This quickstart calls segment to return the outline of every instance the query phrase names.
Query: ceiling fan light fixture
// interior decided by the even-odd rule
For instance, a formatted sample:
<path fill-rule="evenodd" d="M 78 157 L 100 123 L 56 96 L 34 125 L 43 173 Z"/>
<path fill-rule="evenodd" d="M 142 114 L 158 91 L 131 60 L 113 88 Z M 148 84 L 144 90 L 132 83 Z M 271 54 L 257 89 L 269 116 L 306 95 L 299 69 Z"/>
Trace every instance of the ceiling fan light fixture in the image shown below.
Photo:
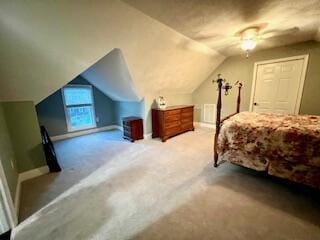
<path fill-rule="evenodd" d="M 249 39 L 242 39 L 242 41 L 241 46 L 242 50 L 247 51 L 253 50 L 256 46 L 257 44 L 256 40 L 252 38 L 247 38 Z"/>
<path fill-rule="evenodd" d="M 258 38 L 258 34 L 260 29 L 257 27 L 251 27 L 253 28 L 248 28 L 240 32 L 239 34 L 241 38 L 241 46 L 242 50 L 246 52 L 246 56 L 248 59 L 249 55 L 249 52 L 253 50 L 256 47 Z"/>

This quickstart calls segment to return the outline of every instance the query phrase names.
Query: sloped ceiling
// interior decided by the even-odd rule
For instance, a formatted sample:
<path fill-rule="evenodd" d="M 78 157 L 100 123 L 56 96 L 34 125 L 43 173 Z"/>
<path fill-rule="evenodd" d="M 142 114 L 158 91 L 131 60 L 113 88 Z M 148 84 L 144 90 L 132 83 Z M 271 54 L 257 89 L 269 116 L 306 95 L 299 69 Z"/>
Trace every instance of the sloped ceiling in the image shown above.
<path fill-rule="evenodd" d="M 126 4 L 118 0 L 100 1 L 66 1 L 62 0 L 34 1 L 7 1 L 0 2 L 0 27 L 1 31 L 0 40 L 1 61 L 0 68 L 0 101 L 11 101 L 32 100 L 37 103 L 86 70 L 116 48 L 121 49 L 138 96 L 143 96 L 147 93 L 169 90 L 179 92 L 191 92 L 223 61 L 224 57 L 215 51 L 200 43 L 194 41 L 177 32 Z"/>
<path fill-rule="evenodd" d="M 159 0 L 155 1 L 145 0 L 122 0 L 125 2 L 167 25 L 172 28 L 188 37 L 201 42 L 227 56 L 241 53 L 240 43 L 235 45 L 235 34 L 241 30 L 250 26 L 261 25 L 265 26 L 264 32 L 281 32 L 294 28 L 298 31 L 290 31 L 286 34 L 260 41 L 256 50 L 290 44 L 314 39 L 320 40 L 319 34 L 320 20 L 320 0 L 186 0 L 182 1 L 178 0 Z"/>
<path fill-rule="evenodd" d="M 114 49 L 104 57 L 81 74 L 88 81 L 110 97 L 112 100 L 119 101 L 139 101 L 143 98 L 138 95 L 137 91 L 134 84 L 129 72 L 124 58 L 122 53 L 120 49 Z"/>

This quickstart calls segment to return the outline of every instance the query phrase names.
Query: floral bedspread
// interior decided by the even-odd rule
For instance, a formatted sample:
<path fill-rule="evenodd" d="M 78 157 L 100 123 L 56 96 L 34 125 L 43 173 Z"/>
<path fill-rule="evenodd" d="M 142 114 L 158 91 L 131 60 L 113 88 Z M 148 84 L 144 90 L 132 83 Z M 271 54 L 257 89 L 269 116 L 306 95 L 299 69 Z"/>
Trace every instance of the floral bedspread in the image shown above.
<path fill-rule="evenodd" d="M 301 164 L 316 167 L 320 167 L 320 116 L 304 115 L 294 115 L 266 113 L 241 112 L 226 120 L 223 124 L 221 128 L 218 140 L 218 152 L 221 159 L 229 161 L 251 168 L 258 170 L 267 170 L 271 162 L 280 160 L 294 165 Z"/>

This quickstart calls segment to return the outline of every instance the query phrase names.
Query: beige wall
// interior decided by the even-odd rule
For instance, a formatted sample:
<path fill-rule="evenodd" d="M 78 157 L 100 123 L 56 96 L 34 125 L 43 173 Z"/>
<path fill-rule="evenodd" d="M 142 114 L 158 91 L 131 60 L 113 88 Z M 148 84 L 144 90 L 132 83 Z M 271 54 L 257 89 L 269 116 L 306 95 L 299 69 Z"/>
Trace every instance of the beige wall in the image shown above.
<path fill-rule="evenodd" d="M 27 102 L 6 102 L 2 103 L 3 110 L 4 114 L 11 140 L 14 153 L 15 153 L 17 168 L 19 173 L 46 165 L 45 158 L 41 141 L 41 136 L 34 104 L 28 100 Z"/>
<path fill-rule="evenodd" d="M 217 94 L 216 85 L 212 84 L 212 79 L 216 79 L 217 74 L 221 73 L 231 84 L 239 80 L 244 83 L 242 94 L 241 110 L 248 110 L 249 108 L 253 75 L 254 62 L 300 55 L 309 54 L 309 61 L 308 66 L 300 110 L 300 114 L 311 114 L 320 115 L 320 42 L 309 41 L 304 43 L 275 48 L 261 51 L 250 54 L 249 58 L 245 58 L 244 55 L 240 56 L 235 56 L 227 58 L 211 75 L 208 79 L 201 84 L 192 94 L 193 102 L 196 106 L 196 120 L 203 121 L 203 104 L 208 103 L 216 103 Z M 232 88 L 230 95 L 226 97 L 223 97 L 223 115 L 226 115 L 235 112 L 237 91 Z"/>
<path fill-rule="evenodd" d="M 5 174 L 10 191 L 12 199 L 15 199 L 15 195 L 18 176 L 16 166 L 16 161 L 9 133 L 7 124 L 5 118 L 2 103 L 0 103 L 0 157 Z"/>

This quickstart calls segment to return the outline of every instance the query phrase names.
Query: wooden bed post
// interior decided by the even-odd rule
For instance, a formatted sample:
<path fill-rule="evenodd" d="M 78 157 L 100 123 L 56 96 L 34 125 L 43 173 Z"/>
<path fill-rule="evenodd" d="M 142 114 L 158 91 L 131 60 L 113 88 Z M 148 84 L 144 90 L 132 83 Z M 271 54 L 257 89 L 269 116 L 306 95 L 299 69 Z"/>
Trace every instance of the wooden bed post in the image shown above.
<path fill-rule="evenodd" d="M 218 144 L 218 137 L 220 132 L 221 124 L 223 121 L 240 112 L 241 94 L 241 89 L 243 85 L 242 83 L 238 81 L 234 84 L 238 86 L 238 91 L 237 104 L 236 113 L 230 115 L 226 117 L 221 120 L 222 98 L 221 100 L 222 95 L 221 94 L 223 88 L 225 91 L 225 95 L 228 95 L 228 90 L 232 88 L 233 87 L 228 84 L 230 83 L 226 83 L 224 87 L 222 83 L 226 81 L 222 78 L 220 73 L 219 75 L 218 73 L 218 78 L 219 79 L 211 81 L 214 83 L 218 83 L 218 94 L 216 110 L 216 126 L 214 140 L 214 167 L 218 167 L 218 154 L 217 150 Z"/>
<path fill-rule="evenodd" d="M 242 83 L 238 81 L 236 84 L 238 85 L 238 93 L 237 102 L 237 106 L 236 113 L 239 113 L 240 111 L 241 96 L 241 89 L 243 85 Z"/>
<path fill-rule="evenodd" d="M 221 99 L 221 95 L 222 85 L 225 80 L 221 78 L 221 77 L 220 73 L 217 80 L 213 80 L 213 82 L 217 82 L 218 84 L 218 94 L 216 112 L 216 127 L 214 139 L 214 167 L 218 167 L 218 160 L 217 145 L 218 137 L 220 130 L 221 112 L 222 104 Z"/>

